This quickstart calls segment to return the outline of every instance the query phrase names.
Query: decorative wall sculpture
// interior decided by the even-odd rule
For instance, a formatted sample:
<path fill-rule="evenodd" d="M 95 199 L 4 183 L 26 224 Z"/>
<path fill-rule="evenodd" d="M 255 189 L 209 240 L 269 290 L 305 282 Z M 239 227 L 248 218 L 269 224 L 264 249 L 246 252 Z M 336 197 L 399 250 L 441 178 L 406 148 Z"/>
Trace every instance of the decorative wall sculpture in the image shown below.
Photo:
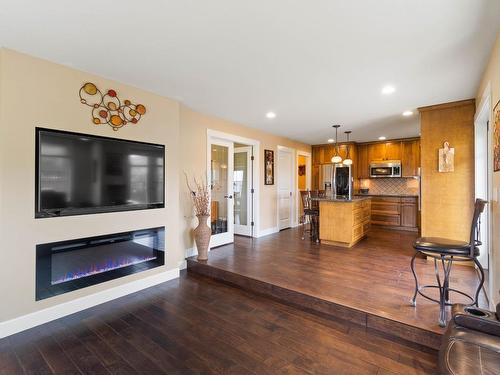
<path fill-rule="evenodd" d="M 146 112 L 146 107 L 141 104 L 134 104 L 128 99 L 124 100 L 122 104 L 115 90 L 110 89 L 103 95 L 94 83 L 87 82 L 80 88 L 79 92 L 80 102 L 92 108 L 92 122 L 96 125 L 109 124 L 115 132 L 128 123 L 137 124 L 141 118 Z"/>
<path fill-rule="evenodd" d="M 439 172 L 453 172 L 454 170 L 454 159 L 455 149 L 450 147 L 449 142 L 445 141 L 443 145 L 443 148 L 439 149 L 439 154 L 438 158 L 439 162 L 438 169 Z"/>

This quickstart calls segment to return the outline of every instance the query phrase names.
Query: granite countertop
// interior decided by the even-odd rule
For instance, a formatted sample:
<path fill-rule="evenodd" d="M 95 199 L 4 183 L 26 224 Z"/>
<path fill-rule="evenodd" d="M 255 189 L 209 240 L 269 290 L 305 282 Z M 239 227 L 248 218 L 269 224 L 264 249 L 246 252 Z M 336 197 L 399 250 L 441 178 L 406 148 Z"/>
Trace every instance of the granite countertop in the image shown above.
<path fill-rule="evenodd" d="M 418 195 L 416 194 L 372 194 L 370 193 L 366 194 L 359 193 L 354 195 L 354 196 L 359 197 L 418 197 Z"/>
<path fill-rule="evenodd" d="M 354 196 L 350 199 L 337 198 L 334 196 L 329 196 L 325 197 L 312 197 L 311 200 L 318 201 L 338 202 L 347 203 L 353 202 L 366 200 L 372 198 L 369 196 Z"/>

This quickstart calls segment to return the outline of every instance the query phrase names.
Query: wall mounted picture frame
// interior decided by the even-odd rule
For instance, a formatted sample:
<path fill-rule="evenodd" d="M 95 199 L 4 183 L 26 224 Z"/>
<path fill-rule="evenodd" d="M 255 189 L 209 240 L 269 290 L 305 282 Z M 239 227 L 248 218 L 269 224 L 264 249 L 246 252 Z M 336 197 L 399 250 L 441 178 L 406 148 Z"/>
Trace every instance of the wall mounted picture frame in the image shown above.
<path fill-rule="evenodd" d="M 265 177 L 264 181 L 265 185 L 274 185 L 274 151 L 272 150 L 264 150 L 264 162 Z"/>
<path fill-rule="evenodd" d="M 455 148 L 449 146 L 451 145 L 446 140 L 443 144 L 443 148 L 439 148 L 438 157 L 439 162 L 438 165 L 438 172 L 442 173 L 454 172 L 454 170 Z"/>
<path fill-rule="evenodd" d="M 494 172 L 500 171 L 500 99 L 495 106 L 493 112 L 494 121 L 493 140 L 493 166 Z"/>

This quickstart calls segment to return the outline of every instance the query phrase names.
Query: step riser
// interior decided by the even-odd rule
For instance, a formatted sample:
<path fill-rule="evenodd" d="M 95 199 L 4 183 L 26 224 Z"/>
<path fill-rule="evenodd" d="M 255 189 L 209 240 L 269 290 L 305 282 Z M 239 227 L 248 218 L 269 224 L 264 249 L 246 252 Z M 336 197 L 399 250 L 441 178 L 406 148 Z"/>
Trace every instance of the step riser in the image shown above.
<path fill-rule="evenodd" d="M 240 288 L 257 294 L 272 298 L 286 304 L 291 305 L 305 311 L 314 312 L 329 316 L 333 318 L 346 320 L 365 327 L 379 331 L 386 335 L 389 333 L 393 336 L 434 349 L 439 349 L 441 338 L 440 334 L 411 326 L 345 306 L 337 304 L 295 291 L 214 267 L 197 261 L 188 259 L 187 264 L 188 271 L 197 274 L 211 278 Z"/>

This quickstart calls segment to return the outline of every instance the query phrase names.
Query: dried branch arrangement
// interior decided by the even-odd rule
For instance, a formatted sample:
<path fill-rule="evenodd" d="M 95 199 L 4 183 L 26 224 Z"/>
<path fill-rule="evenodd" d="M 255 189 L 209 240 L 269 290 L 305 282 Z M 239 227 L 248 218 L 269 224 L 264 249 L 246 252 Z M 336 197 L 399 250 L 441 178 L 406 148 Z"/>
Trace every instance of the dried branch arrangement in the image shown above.
<path fill-rule="evenodd" d="M 190 194 L 194 207 L 196 216 L 210 216 L 210 188 L 208 184 L 204 182 L 200 182 L 194 177 L 192 183 L 194 188 L 192 188 L 187 175 L 185 172 L 186 184 L 190 192 Z"/>

